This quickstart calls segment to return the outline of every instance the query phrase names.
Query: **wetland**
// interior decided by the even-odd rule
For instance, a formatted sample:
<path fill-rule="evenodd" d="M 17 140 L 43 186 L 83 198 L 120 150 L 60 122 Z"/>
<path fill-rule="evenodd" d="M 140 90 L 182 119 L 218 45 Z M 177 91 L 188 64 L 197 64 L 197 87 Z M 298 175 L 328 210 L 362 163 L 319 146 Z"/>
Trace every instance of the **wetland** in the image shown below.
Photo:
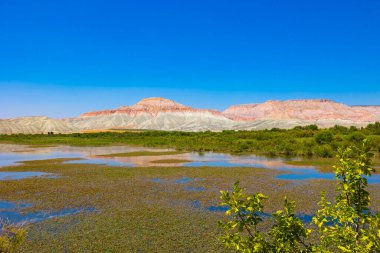
<path fill-rule="evenodd" d="M 321 190 L 327 192 L 327 197 L 332 199 L 335 195 L 336 182 L 331 167 L 335 161 L 333 157 L 329 158 L 296 156 L 271 156 L 253 152 L 228 152 L 221 150 L 202 151 L 162 145 L 127 145 L 120 143 L 101 145 L 74 145 L 62 140 L 63 136 L 57 136 L 61 141 L 35 141 L 39 138 L 52 138 L 34 136 L 33 144 L 25 137 L 26 143 L 9 141 L 10 137 L 0 145 L 0 217 L 15 223 L 23 223 L 28 225 L 28 234 L 26 242 L 20 247 L 20 252 L 223 252 L 229 251 L 216 239 L 220 232 L 216 222 L 224 216 L 225 207 L 219 206 L 220 190 L 229 190 L 235 181 L 239 180 L 248 193 L 261 192 L 270 197 L 265 203 L 265 215 L 282 208 L 284 196 L 297 201 L 296 213 L 305 223 L 310 222 L 310 217 L 316 212 Z M 371 194 L 372 210 L 380 210 L 380 186 L 379 173 L 370 176 L 368 189 Z M 378 160 L 374 160 L 377 167 Z"/>

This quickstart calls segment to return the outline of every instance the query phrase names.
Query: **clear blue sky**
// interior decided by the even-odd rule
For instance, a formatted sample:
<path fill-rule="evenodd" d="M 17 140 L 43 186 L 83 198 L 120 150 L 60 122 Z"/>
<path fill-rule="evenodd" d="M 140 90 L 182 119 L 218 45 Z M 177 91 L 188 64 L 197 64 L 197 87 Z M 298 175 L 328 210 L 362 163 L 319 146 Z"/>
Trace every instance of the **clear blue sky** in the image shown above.
<path fill-rule="evenodd" d="M 350 104 L 380 104 L 380 0 L 309 1 L 303 0 L 250 0 L 242 1 L 206 0 L 170 1 L 150 0 L 117 1 L 107 0 L 67 0 L 63 1 L 41 0 L 0 0 L 0 118 L 28 115 L 46 115 L 54 117 L 76 116 L 83 112 L 98 109 L 107 109 L 135 103 L 142 98 L 152 96 L 163 96 L 194 107 L 221 109 L 237 103 L 262 102 L 269 99 L 313 98 L 327 98 Z"/>

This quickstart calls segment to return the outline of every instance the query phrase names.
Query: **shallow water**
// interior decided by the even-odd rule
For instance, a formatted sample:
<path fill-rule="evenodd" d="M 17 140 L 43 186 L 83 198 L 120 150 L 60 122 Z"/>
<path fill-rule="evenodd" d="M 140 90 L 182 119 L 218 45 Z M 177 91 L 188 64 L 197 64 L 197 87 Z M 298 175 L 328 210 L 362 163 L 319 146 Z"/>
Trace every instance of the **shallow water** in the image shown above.
<path fill-rule="evenodd" d="M 215 212 L 221 212 L 223 213 L 230 209 L 226 206 L 220 206 L 214 205 L 210 206 L 202 207 L 201 202 L 197 200 L 196 200 L 191 203 L 191 205 L 192 207 L 198 209 L 203 209 L 204 211 Z M 310 223 L 312 220 L 313 215 L 302 213 L 297 213 L 296 216 L 302 221 L 305 223 Z M 263 218 L 269 218 L 273 217 L 272 214 L 264 212 L 258 214 L 260 216 Z"/>
<path fill-rule="evenodd" d="M 175 183 L 178 184 L 186 184 L 192 182 L 193 182 L 197 179 L 193 178 L 184 177 L 176 180 L 175 179 Z"/>
<path fill-rule="evenodd" d="M 0 211 L 13 209 L 18 208 L 23 208 L 32 206 L 31 204 L 25 203 L 18 203 L 6 201 L 0 201 Z"/>
<path fill-rule="evenodd" d="M 71 164 L 99 164 L 113 166 L 119 166 L 134 167 L 134 165 L 130 163 L 125 163 L 117 161 L 104 159 L 94 158 L 88 159 L 84 158 L 83 160 L 75 160 L 67 161 L 64 163 Z"/>
<path fill-rule="evenodd" d="M 185 187 L 184 189 L 187 191 L 191 191 L 200 192 L 205 190 L 204 187 Z"/>
<path fill-rule="evenodd" d="M 1 172 L 0 170 L 0 181 L 9 180 L 17 180 L 34 177 L 54 178 L 58 177 L 58 176 L 51 173 L 37 172 L 31 172 L 33 171 L 27 172 Z"/>
<path fill-rule="evenodd" d="M 11 223 L 16 224 L 24 223 L 29 222 L 37 222 L 53 218 L 76 214 L 84 212 L 91 212 L 96 210 L 93 208 L 84 208 L 80 209 L 74 208 L 67 208 L 61 209 L 57 211 L 44 211 L 30 212 L 26 212 L 22 209 L 33 206 L 32 204 L 26 203 L 19 204 L 12 202 L 4 201 L 0 201 L 0 220 Z"/>
<path fill-rule="evenodd" d="M 194 178 L 182 177 L 182 178 L 171 180 L 166 180 L 159 178 L 154 178 L 153 177 L 152 182 L 157 183 L 178 184 L 183 185 L 187 185 L 196 181 L 200 181 L 204 179 L 198 178 Z M 192 186 L 185 186 L 183 189 L 186 191 L 191 191 L 200 192 L 205 190 L 204 187 Z"/>
<path fill-rule="evenodd" d="M 121 157 L 100 157 L 99 155 L 118 153 L 141 151 L 173 151 L 170 149 L 156 149 L 139 147 L 119 146 L 93 147 L 79 147 L 63 146 L 49 147 L 33 148 L 23 145 L 0 144 L 0 166 L 16 165 L 22 161 L 33 160 L 39 160 L 61 158 L 79 158 L 82 160 L 73 160 L 65 162 L 72 164 L 102 164 L 110 166 L 138 167 L 155 166 L 161 166 L 165 167 L 172 166 L 197 167 L 201 166 L 234 168 L 232 167 L 246 167 L 272 169 L 277 170 L 286 171 L 287 173 L 279 175 L 275 178 L 283 180 L 302 180 L 317 179 L 334 180 L 334 174 L 321 172 L 311 166 L 302 166 L 290 165 L 286 163 L 287 160 L 283 158 L 273 158 L 254 155 L 233 155 L 220 153 L 206 152 L 201 154 L 193 152 L 172 155 Z M 188 160 L 192 162 L 168 163 L 155 163 L 155 161 L 163 159 Z M 376 174 L 368 179 L 369 183 L 380 183 L 380 175 Z M 15 175 L 13 176 L 17 178 L 8 177 L 8 179 L 20 179 Z"/>
<path fill-rule="evenodd" d="M 38 152 L 40 151 L 32 152 L 26 152 L 28 153 L 19 152 L 15 153 L 11 152 L 4 152 L 4 151 L 0 153 L 0 166 L 7 166 L 14 165 L 18 163 L 23 161 L 34 160 L 42 160 L 60 158 L 67 158 L 78 157 L 77 154 L 73 153 L 53 152 Z"/>
<path fill-rule="evenodd" d="M 290 169 L 286 168 L 283 170 L 288 170 L 293 172 L 294 173 L 289 173 L 277 175 L 276 177 L 277 179 L 290 180 L 302 180 L 317 179 L 334 180 L 335 178 L 335 174 L 333 173 L 323 173 L 314 168 L 302 169 L 299 170 L 295 169 Z M 369 184 L 379 184 L 380 182 L 380 174 L 373 174 L 372 176 L 368 177 L 366 177 Z"/>

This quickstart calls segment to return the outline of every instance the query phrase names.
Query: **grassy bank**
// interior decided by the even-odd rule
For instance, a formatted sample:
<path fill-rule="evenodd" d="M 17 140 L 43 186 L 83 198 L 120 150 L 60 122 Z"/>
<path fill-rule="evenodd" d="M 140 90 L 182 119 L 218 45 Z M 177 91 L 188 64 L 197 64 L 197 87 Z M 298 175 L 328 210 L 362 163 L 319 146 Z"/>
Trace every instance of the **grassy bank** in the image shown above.
<path fill-rule="evenodd" d="M 0 135 L 0 143 L 10 143 L 36 145 L 75 145 L 79 146 L 84 145 L 113 145 L 122 144 L 151 147 L 174 148 L 178 150 L 195 151 L 199 152 L 210 151 L 237 153 L 251 153 L 271 155 L 276 155 L 314 157 L 334 157 L 338 146 L 346 146 L 361 142 L 365 138 L 370 139 L 372 150 L 379 155 L 380 147 L 380 123 L 376 123 L 361 129 L 353 127 L 349 128 L 338 126 L 327 129 L 319 129 L 314 125 L 303 127 L 298 127 L 288 130 L 277 129 L 254 131 L 193 132 L 139 131 L 111 132 L 73 134 L 33 135 Z"/>

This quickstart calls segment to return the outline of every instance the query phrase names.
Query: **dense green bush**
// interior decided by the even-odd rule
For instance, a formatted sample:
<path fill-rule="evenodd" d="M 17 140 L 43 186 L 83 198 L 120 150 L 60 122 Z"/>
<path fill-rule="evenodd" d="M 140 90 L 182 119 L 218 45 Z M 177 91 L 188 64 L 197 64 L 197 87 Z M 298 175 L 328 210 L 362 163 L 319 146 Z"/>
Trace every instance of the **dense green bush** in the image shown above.
<path fill-rule="evenodd" d="M 365 129 L 365 131 L 375 135 L 380 135 L 380 122 L 377 122 L 373 124 L 369 124 Z"/>
<path fill-rule="evenodd" d="M 316 143 L 321 144 L 328 144 L 332 142 L 333 138 L 333 134 L 328 130 L 324 130 L 320 132 L 319 132 L 315 135 L 315 139 Z"/>
<path fill-rule="evenodd" d="M 272 155 L 303 156 L 307 156 L 330 157 L 336 154 L 338 147 L 342 146 L 346 147 L 360 142 L 365 138 L 371 140 L 371 146 L 372 150 L 378 152 L 380 147 L 380 124 L 376 123 L 360 129 L 353 127 L 349 128 L 340 126 L 336 126 L 328 129 L 318 129 L 316 125 L 306 126 L 299 126 L 292 129 L 282 129 L 274 128 L 270 130 L 240 131 L 227 130 L 220 132 L 189 132 L 167 131 L 136 131 L 88 133 L 42 135 L 0 135 L 0 142 L 7 142 L 24 144 L 83 145 L 109 145 L 122 144 L 154 147 L 173 148 L 190 151 L 211 151 L 220 152 L 253 153 Z"/>
<path fill-rule="evenodd" d="M 313 151 L 313 153 L 319 157 L 326 158 L 333 157 L 334 153 L 333 149 L 330 145 L 324 144 L 325 145 L 320 145 L 315 147 Z"/>
<path fill-rule="evenodd" d="M 16 250 L 25 240 L 27 232 L 27 228 L 17 225 L 9 224 L 5 222 L 1 221 L 0 222 L 0 253 L 11 253 L 16 252 Z"/>
<path fill-rule="evenodd" d="M 365 139 L 365 135 L 363 133 L 359 132 L 355 132 L 350 134 L 348 139 L 350 139 L 348 140 L 355 143 L 359 143 L 361 142 Z"/>
<path fill-rule="evenodd" d="M 259 229 L 265 217 L 263 202 L 267 197 L 260 193 L 252 195 L 246 195 L 237 181 L 234 185 L 232 193 L 221 191 L 221 205 L 229 207 L 225 214 L 230 218 L 219 222 L 223 234 L 218 239 L 227 247 L 244 253 L 256 252 L 260 253 L 273 252 L 342 252 L 373 253 L 380 252 L 380 213 L 373 212 L 370 208 L 370 195 L 366 190 L 367 184 L 367 179 L 374 171 L 371 165 L 373 155 L 368 144 L 365 140 L 362 145 L 340 148 L 338 152 L 338 164 L 334 168 L 339 185 L 337 189 L 338 195 L 334 202 L 328 201 L 324 193 L 321 194 L 320 208 L 312 219 L 312 224 L 316 229 L 311 226 L 306 227 L 294 212 L 295 202 L 289 201 L 285 196 L 284 209 L 271 214 L 272 225 L 269 230 Z M 311 236 L 317 240 L 310 241 Z"/>

